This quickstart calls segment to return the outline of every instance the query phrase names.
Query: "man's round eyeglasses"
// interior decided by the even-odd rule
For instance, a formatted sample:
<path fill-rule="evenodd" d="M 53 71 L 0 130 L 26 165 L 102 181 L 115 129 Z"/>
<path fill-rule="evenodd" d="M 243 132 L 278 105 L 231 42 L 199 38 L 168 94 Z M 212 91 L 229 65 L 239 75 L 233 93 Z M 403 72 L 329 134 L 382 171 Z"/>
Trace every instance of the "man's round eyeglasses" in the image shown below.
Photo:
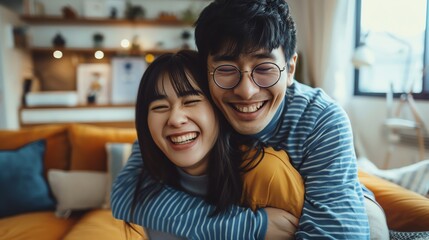
<path fill-rule="evenodd" d="M 252 69 L 251 74 L 251 78 L 256 85 L 262 88 L 268 88 L 274 85 L 279 81 L 281 74 L 286 68 L 286 65 L 281 69 L 277 64 L 270 62 L 264 62 L 257 65 Z M 240 71 L 237 67 L 233 65 L 225 64 L 217 67 L 211 72 L 208 73 L 212 76 L 214 81 L 217 86 L 223 89 L 232 89 L 236 87 L 240 82 L 242 78 L 242 74 L 250 71 Z"/>

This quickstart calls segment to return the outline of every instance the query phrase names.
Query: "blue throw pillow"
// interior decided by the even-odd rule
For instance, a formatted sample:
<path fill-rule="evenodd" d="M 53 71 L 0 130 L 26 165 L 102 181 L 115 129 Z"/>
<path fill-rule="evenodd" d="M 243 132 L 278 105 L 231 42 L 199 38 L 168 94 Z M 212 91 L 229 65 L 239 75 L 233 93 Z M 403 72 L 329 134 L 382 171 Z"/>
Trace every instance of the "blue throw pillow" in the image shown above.
<path fill-rule="evenodd" d="M 55 206 L 55 202 L 50 194 L 47 182 L 43 176 L 43 158 L 45 150 L 45 140 L 40 140 L 26 145 L 16 150 L 4 150 L 0 151 L 0 218 L 33 211 L 54 210 Z"/>

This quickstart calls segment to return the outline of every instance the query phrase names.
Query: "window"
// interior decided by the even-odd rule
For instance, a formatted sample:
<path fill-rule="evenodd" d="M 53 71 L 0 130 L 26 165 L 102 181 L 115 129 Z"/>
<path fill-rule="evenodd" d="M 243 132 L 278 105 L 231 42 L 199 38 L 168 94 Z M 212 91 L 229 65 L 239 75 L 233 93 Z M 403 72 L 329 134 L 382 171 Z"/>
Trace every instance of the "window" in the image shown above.
<path fill-rule="evenodd" d="M 428 7 L 427 0 L 357 0 L 356 13 L 356 47 L 363 46 L 369 50 L 373 57 L 370 66 L 358 68 L 355 72 L 355 95 L 380 96 L 386 96 L 386 92 L 392 92 L 396 98 L 402 93 L 412 91 L 414 98 L 425 99 L 429 99 L 429 31 L 426 27 L 428 22 L 427 11 Z"/>

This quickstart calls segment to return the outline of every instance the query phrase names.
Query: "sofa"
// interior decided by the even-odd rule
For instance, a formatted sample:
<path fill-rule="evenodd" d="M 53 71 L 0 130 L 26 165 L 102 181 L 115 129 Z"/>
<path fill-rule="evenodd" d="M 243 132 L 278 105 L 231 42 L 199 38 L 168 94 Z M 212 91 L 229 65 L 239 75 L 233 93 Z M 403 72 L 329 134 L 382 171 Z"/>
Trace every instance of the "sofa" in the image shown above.
<path fill-rule="evenodd" d="M 107 190 L 111 184 L 107 160 L 109 156 L 108 148 L 109 144 L 121 144 L 130 146 L 136 138 L 135 129 L 104 127 L 82 124 L 66 124 L 64 125 L 54 125 L 36 126 L 15 131 L 9 130 L 0 130 L 0 167 L 4 173 L 0 173 L 0 201 L 4 206 L 0 208 L 0 240 L 38 239 L 49 240 L 63 239 L 68 240 L 101 239 L 105 240 L 132 239 L 146 239 L 143 232 L 141 236 L 131 231 L 125 231 L 123 222 L 113 218 L 108 205 L 110 191 Z M 35 169 L 29 169 L 28 165 L 39 167 Z M 10 172 L 12 176 L 4 176 L 6 172 Z M 14 192 L 14 189 L 23 189 L 23 191 Z M 21 171 L 18 167 L 25 169 Z"/>
<path fill-rule="evenodd" d="M 131 143 L 136 139 L 135 129 L 105 127 L 83 124 L 66 124 L 64 125 L 47 125 L 30 127 L 18 130 L 0 130 L 0 204 L 0 239 L 5 240 L 35 239 L 52 240 L 63 239 L 67 240 L 104 239 L 147 239 L 143 232 L 139 234 L 124 229 L 124 223 L 113 218 L 109 206 L 109 196 L 111 184 L 130 152 Z M 389 229 L 402 232 L 429 231 L 429 200 L 425 197 L 367 173 L 359 171 L 359 180 L 371 190 L 386 213 Z"/>

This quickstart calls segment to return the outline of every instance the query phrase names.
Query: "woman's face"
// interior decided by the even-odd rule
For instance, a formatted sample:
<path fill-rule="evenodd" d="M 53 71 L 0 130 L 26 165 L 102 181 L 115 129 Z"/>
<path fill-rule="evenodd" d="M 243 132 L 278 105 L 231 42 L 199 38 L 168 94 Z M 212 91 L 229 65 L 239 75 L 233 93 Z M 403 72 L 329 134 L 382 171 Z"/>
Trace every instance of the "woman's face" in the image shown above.
<path fill-rule="evenodd" d="M 170 82 L 168 75 L 164 75 L 162 79 L 158 79 L 158 84 L 159 92 L 163 93 L 162 97 L 150 103 L 148 111 L 148 126 L 152 137 L 155 143 L 172 162 L 189 174 L 194 175 L 203 175 L 206 171 L 208 160 L 208 153 L 213 147 L 218 136 L 219 126 L 213 108 L 208 100 L 202 93 L 199 95 L 191 95 L 177 96 Z M 197 85 L 192 83 L 193 87 L 201 92 Z"/>

